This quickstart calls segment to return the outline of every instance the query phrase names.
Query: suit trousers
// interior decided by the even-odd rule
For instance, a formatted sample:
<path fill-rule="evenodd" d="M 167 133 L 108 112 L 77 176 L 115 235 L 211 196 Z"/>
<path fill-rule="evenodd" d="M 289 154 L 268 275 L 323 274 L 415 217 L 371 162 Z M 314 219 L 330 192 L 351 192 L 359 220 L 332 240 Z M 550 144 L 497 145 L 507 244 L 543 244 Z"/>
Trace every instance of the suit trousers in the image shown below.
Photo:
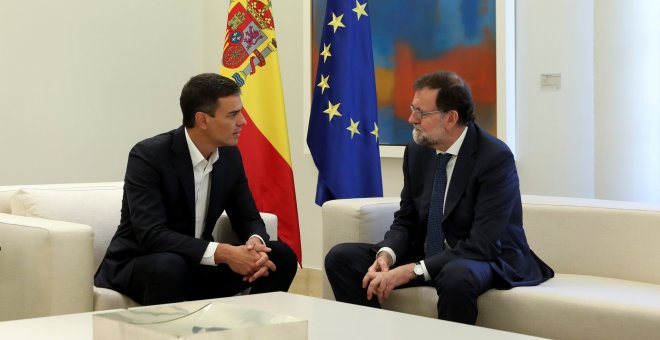
<path fill-rule="evenodd" d="M 251 294 L 288 290 L 297 270 L 297 260 L 295 254 L 287 244 L 277 241 L 270 241 L 269 246 L 272 250 L 268 255 L 270 260 L 276 265 L 276 269 L 267 276 L 261 277 L 251 283 L 242 280 L 242 275 L 233 272 L 228 265 L 222 264 L 215 266 L 209 266 L 189 263 L 180 255 L 168 252 L 150 254 L 132 259 L 134 263 L 132 275 L 128 285 L 123 292 L 142 305 L 149 305 L 233 296 L 248 288 Z"/>
<path fill-rule="evenodd" d="M 488 262 L 464 259 L 451 260 L 440 272 L 429 281 L 425 282 L 414 280 L 398 288 L 412 287 L 425 285 L 435 287 L 439 298 L 437 306 L 438 315 L 440 319 L 468 324 L 475 324 L 477 317 L 477 297 L 493 286 L 495 273 Z M 337 301 L 380 308 L 377 296 L 367 301 L 367 289 L 362 287 L 362 281 L 369 267 L 374 263 L 376 252 L 373 245 L 364 243 L 345 243 L 334 246 L 325 257 L 325 270 Z M 405 264 L 422 260 L 420 259 L 398 259 L 400 264 Z"/>

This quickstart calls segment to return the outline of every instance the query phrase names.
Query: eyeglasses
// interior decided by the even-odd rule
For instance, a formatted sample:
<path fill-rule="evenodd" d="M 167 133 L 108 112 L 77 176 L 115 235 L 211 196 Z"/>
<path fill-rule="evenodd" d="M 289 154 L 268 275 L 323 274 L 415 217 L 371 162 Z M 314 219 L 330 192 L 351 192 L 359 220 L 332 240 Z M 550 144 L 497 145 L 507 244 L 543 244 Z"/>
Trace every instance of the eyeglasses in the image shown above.
<path fill-rule="evenodd" d="M 429 115 L 436 113 L 444 113 L 445 111 L 436 110 L 434 111 L 429 111 L 423 112 L 416 108 L 414 108 L 411 104 L 410 107 L 411 113 L 414 113 L 417 118 L 421 120 L 423 118 Z"/>

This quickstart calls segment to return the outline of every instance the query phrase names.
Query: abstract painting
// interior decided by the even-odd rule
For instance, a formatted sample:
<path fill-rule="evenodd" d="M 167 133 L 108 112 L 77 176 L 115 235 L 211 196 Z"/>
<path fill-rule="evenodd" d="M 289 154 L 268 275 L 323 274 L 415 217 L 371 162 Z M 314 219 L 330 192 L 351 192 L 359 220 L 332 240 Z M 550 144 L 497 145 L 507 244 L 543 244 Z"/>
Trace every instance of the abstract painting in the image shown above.
<path fill-rule="evenodd" d="M 366 8 L 371 22 L 372 44 L 374 58 L 380 139 L 380 145 L 404 145 L 411 139 L 411 128 L 407 121 L 410 114 L 409 106 L 413 96 L 412 84 L 418 76 L 438 70 L 451 70 L 462 76 L 470 85 L 475 103 L 477 124 L 495 136 L 497 123 L 496 114 L 496 27 L 495 0 L 371 0 Z M 326 0 L 312 0 L 312 69 L 315 74 L 319 53 L 319 41 L 324 21 Z"/>

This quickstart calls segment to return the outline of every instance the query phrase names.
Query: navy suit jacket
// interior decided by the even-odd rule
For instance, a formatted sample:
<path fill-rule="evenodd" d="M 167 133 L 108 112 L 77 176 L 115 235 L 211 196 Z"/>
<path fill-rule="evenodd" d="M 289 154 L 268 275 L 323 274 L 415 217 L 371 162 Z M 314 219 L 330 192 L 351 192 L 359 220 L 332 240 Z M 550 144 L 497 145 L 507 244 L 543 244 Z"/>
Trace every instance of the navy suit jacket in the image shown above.
<path fill-rule="evenodd" d="M 400 208 L 395 214 L 395 218 L 383 241 L 377 244 L 377 248 L 389 246 L 400 259 L 423 259 L 431 277 L 438 274 L 445 264 L 455 259 L 469 259 L 489 262 L 499 278 L 495 280 L 495 287 L 506 288 L 523 285 L 536 285 L 555 275 L 552 269 L 540 260 L 529 248 L 522 225 L 522 208 L 518 177 L 513 156 L 506 144 L 479 128 L 476 124 L 470 124 L 459 152 L 448 188 L 442 225 L 446 241 L 452 247 L 425 259 L 424 249 L 430 200 L 436 163 L 436 149 L 421 146 L 412 141 L 406 147 L 403 166 L 404 184 L 401 194 Z"/>
<path fill-rule="evenodd" d="M 133 259 L 146 254 L 168 252 L 179 254 L 191 264 L 199 264 L 212 236 L 214 226 L 221 213 L 226 210 L 234 230 L 243 244 L 253 234 L 261 236 L 268 244 L 269 238 L 248 186 L 239 150 L 235 147 L 222 147 L 218 149 L 219 159 L 213 166 L 206 220 L 201 239 L 195 238 L 194 178 L 191 158 L 183 126 L 140 142 L 130 150 L 125 178 L 120 224 L 108 247 L 107 252 L 95 276 L 95 286 L 110 288 L 125 287 L 132 272 Z"/>

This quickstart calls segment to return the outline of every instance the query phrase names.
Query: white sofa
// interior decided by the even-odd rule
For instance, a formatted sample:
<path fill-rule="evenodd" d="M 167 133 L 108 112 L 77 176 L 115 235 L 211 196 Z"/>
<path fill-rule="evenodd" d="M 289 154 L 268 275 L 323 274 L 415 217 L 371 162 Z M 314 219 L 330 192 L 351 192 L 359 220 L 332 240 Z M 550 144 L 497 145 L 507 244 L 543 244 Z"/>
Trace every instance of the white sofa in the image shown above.
<path fill-rule="evenodd" d="M 655 205 L 598 200 L 532 196 L 523 196 L 524 225 L 530 246 L 536 254 L 555 270 L 556 277 L 538 286 L 486 291 L 478 300 L 479 315 L 476 325 L 555 339 L 648 339 L 660 337 L 660 205 Z M 335 244 L 346 242 L 363 242 L 374 243 L 380 240 L 391 223 L 399 202 L 399 197 L 351 199 L 330 201 L 323 205 L 323 255 Z M 382 307 L 387 309 L 436 318 L 436 290 L 429 287 L 397 289 Z M 324 274 L 323 297 L 335 299 Z"/>
<path fill-rule="evenodd" d="M 93 276 L 119 223 L 123 188 L 123 182 L 15 186 L 0 186 L 0 321 L 61 314 L 130 307 L 139 305 L 131 299 L 114 291 L 93 286 Z M 227 215 L 222 215 L 216 223 L 216 235 L 220 233 L 223 242 L 237 242 L 236 236 L 231 229 Z M 261 213 L 271 238 L 276 238 L 277 217 L 273 214 Z"/>

